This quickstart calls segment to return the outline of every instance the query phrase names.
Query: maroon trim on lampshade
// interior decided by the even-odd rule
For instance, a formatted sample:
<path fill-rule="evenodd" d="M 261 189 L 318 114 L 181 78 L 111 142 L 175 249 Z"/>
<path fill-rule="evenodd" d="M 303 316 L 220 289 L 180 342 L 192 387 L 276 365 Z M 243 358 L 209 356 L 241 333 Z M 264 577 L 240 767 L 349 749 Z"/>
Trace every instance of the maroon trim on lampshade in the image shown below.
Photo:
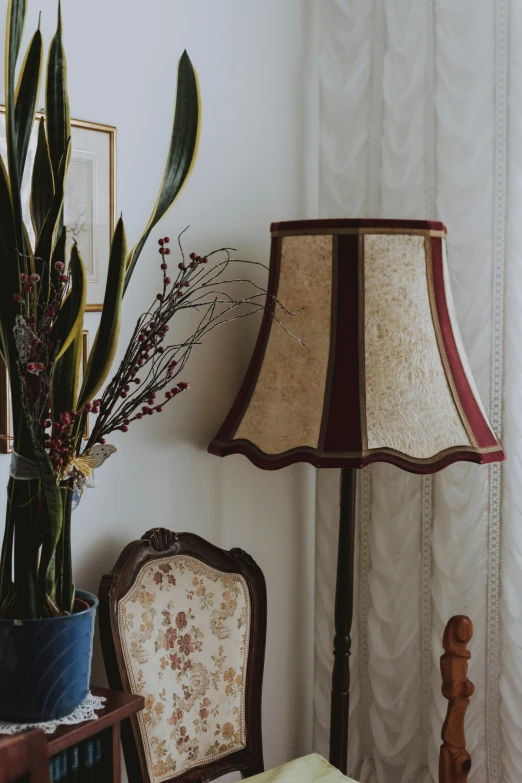
<path fill-rule="evenodd" d="M 252 396 L 262 365 L 273 321 L 272 314 L 275 308 L 275 303 L 271 297 L 277 297 L 281 258 L 281 251 L 282 239 L 272 237 L 269 273 L 267 288 L 266 308 L 263 315 L 259 333 L 251 360 L 242 384 L 234 402 L 222 426 L 208 448 L 208 452 L 220 456 L 224 456 L 215 442 L 232 440 L 237 430 Z"/>
<path fill-rule="evenodd" d="M 330 219 L 308 220 L 289 221 L 277 222 L 271 224 L 271 232 L 310 230 L 317 229 L 319 230 L 330 229 L 335 233 L 335 230 L 351 228 L 400 229 L 425 231 L 442 231 L 446 233 L 446 227 L 442 222 L 432 221 L 408 220 L 378 219 Z"/>
<path fill-rule="evenodd" d="M 470 386 L 457 349 L 448 310 L 444 280 L 442 244 L 442 239 L 431 237 L 432 271 L 435 300 L 442 337 L 451 373 L 459 399 L 479 449 L 497 446 L 500 452 L 502 448 L 492 432 L 489 424 L 485 419 L 476 400 L 473 392 Z"/>
<path fill-rule="evenodd" d="M 333 260 L 334 270 L 333 280 L 337 282 L 331 296 L 335 299 L 335 321 L 332 325 L 331 337 L 333 350 L 330 351 L 330 367 L 333 363 L 333 372 L 328 374 L 329 381 L 325 401 L 325 425 L 323 438 L 318 446 L 321 451 L 332 452 L 341 451 L 362 452 L 361 421 L 359 399 L 359 291 L 358 269 L 359 239 L 357 234 L 347 234 L 337 236 L 337 252 Z"/>
<path fill-rule="evenodd" d="M 296 448 L 277 455 L 270 455 L 263 452 L 252 442 L 245 440 L 238 440 L 225 443 L 214 440 L 209 448 L 209 452 L 222 457 L 234 454 L 240 454 L 247 457 L 256 467 L 266 470 L 277 470 L 296 463 L 306 462 L 317 468 L 363 468 L 377 462 L 388 462 L 412 474 L 425 475 L 434 474 L 454 463 L 464 461 L 479 464 L 484 464 L 505 460 L 505 454 L 500 450 L 484 453 L 461 450 L 445 452 L 423 461 L 415 461 L 406 456 L 383 449 L 379 449 L 365 456 L 348 456 L 341 454 L 319 454 L 313 448 L 307 447 Z"/>

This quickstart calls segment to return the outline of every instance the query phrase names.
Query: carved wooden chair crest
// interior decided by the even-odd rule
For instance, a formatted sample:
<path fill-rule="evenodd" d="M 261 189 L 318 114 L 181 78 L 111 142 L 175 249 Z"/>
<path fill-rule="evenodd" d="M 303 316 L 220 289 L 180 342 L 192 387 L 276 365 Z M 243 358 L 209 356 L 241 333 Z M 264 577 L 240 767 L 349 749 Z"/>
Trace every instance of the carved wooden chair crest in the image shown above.
<path fill-rule="evenodd" d="M 247 554 L 237 548 L 226 552 L 189 533 L 176 533 L 156 528 L 126 547 L 111 573 L 103 577 L 100 589 L 100 624 L 102 645 L 110 686 L 145 696 L 145 709 L 131 720 L 131 729 L 123 727 L 122 738 L 129 780 L 147 782 L 208 780 L 231 771 L 241 771 L 246 777 L 263 771 L 261 727 L 261 698 L 266 630 L 266 588 L 262 572 Z"/>

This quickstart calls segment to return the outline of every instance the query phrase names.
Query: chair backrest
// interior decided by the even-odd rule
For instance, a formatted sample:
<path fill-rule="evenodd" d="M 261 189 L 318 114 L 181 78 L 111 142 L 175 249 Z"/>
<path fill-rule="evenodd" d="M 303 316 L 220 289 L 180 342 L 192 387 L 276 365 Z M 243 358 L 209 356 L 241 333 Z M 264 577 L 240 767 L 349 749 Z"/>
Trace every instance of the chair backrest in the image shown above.
<path fill-rule="evenodd" d="M 99 620 L 104 659 L 110 686 L 145 696 L 145 709 L 131 720 L 131 726 L 122 725 L 122 740 L 130 782 L 160 783 L 209 780 L 231 771 L 241 771 L 245 777 L 262 772 L 261 702 L 266 632 L 266 587 L 262 572 L 249 555 L 237 548 L 227 552 L 190 533 L 175 533 L 158 527 L 125 548 L 111 573 L 101 580 Z"/>
<path fill-rule="evenodd" d="M 47 742 L 43 731 L 34 731 L 15 735 L 0 739 L 0 783 L 10 783 L 23 779 L 32 783 L 49 783 L 49 774 Z"/>

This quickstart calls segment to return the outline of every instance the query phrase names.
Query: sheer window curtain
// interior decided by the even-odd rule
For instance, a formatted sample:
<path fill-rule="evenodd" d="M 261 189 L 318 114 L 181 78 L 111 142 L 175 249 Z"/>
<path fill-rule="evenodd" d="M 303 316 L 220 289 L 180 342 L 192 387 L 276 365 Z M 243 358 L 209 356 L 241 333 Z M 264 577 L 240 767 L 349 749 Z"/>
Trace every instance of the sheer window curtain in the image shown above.
<path fill-rule="evenodd" d="M 317 132 L 319 149 L 318 212 L 321 217 L 351 216 L 440 219 L 447 225 L 452 283 L 463 338 L 483 400 L 488 405 L 494 429 L 502 436 L 509 458 L 502 468 L 456 465 L 433 477 L 412 476 L 388 465 L 375 466 L 359 475 L 358 578 L 353 636 L 350 772 L 366 783 L 430 783 L 437 779 L 438 742 L 446 704 L 440 694 L 439 660 L 443 627 L 451 614 L 468 613 L 475 625 L 470 676 L 477 686 L 467 720 L 468 747 L 473 757 L 472 783 L 519 783 L 522 778 L 522 85 L 522 0 L 317 0 L 314 6 L 318 73 Z M 337 540 L 339 473 L 335 471 L 317 471 L 315 749 L 327 754 L 335 557 Z"/>

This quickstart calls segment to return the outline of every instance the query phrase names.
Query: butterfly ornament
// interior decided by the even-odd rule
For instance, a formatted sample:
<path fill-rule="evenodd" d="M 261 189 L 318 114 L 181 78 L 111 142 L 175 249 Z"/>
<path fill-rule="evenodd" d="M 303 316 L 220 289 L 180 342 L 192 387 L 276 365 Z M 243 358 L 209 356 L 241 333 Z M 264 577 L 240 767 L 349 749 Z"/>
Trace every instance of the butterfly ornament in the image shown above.
<path fill-rule="evenodd" d="M 79 505 L 85 486 L 94 487 L 94 471 L 101 466 L 111 455 L 117 451 L 116 447 L 110 444 L 95 444 L 89 451 L 73 457 L 67 462 L 59 477 L 59 481 L 67 480 L 73 477 L 73 510 Z"/>

